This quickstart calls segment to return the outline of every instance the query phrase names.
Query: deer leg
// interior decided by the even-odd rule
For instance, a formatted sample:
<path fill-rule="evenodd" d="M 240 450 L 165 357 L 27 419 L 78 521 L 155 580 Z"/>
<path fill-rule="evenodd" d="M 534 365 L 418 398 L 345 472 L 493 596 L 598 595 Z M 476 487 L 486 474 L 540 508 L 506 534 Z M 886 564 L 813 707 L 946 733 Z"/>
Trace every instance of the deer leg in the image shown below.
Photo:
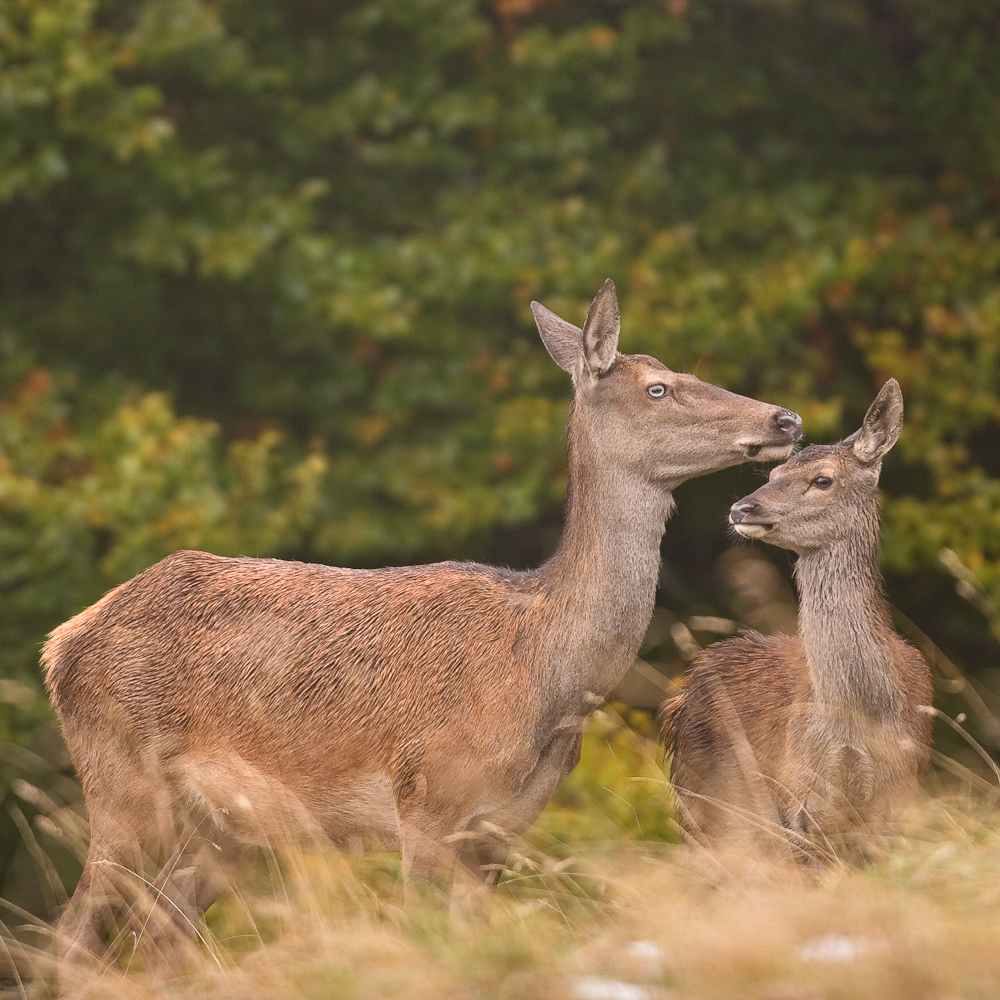
<path fill-rule="evenodd" d="M 59 994 L 63 995 L 73 991 L 78 983 L 94 974 L 104 961 L 108 949 L 104 940 L 116 923 L 116 914 L 123 909 L 127 899 L 134 894 L 144 866 L 143 852 L 135 839 L 109 841 L 94 833 L 83 871 L 71 898 L 57 925 Z"/>
<path fill-rule="evenodd" d="M 422 809 L 403 816 L 400 822 L 404 883 L 407 906 L 419 901 L 430 902 L 437 907 L 445 905 L 450 897 L 454 903 L 468 897 L 488 895 L 497 883 L 508 851 L 509 837 L 504 830 L 479 817 L 470 822 L 453 817 L 446 822 Z"/>
<path fill-rule="evenodd" d="M 471 878 L 472 882 L 492 890 L 497 885 L 509 850 L 509 837 L 504 830 L 489 823 L 480 823 L 456 840 L 456 854 L 462 873 Z"/>
<path fill-rule="evenodd" d="M 509 836 L 504 830 L 485 821 L 472 823 L 472 828 L 455 835 L 451 838 L 454 845 L 456 860 L 450 907 L 452 918 L 460 922 L 470 920 L 482 920 L 488 918 L 494 892 L 504 868 L 509 849 Z"/>
<path fill-rule="evenodd" d="M 203 914 L 229 888 L 255 853 L 254 849 L 220 830 L 214 830 L 208 835 L 189 832 L 183 837 L 154 884 L 134 911 L 132 918 L 140 944 L 153 953 L 154 961 L 170 962 L 178 946 L 185 941 L 201 936 L 200 925 Z"/>
<path fill-rule="evenodd" d="M 503 809 L 489 817 L 494 827 L 506 831 L 505 845 L 514 837 L 523 834 L 539 816 L 553 795 L 559 782 L 573 769 L 580 760 L 582 743 L 582 732 L 573 730 L 563 730 L 555 733 L 540 754 L 533 768 L 524 779 L 516 793 Z"/>
<path fill-rule="evenodd" d="M 449 889 L 455 872 L 456 853 L 436 829 L 430 818 L 423 813 L 408 816 L 400 821 L 400 834 L 405 900 L 408 909 L 427 903 L 440 907 L 445 901 L 447 893 L 435 882 L 446 882 Z"/>
<path fill-rule="evenodd" d="M 124 899 L 113 873 L 104 866 L 116 863 L 126 865 L 128 852 L 92 842 L 84 868 L 72 897 L 58 923 L 60 944 L 59 965 L 97 965 L 104 951 L 104 938 L 113 921 L 114 912 Z"/>
<path fill-rule="evenodd" d="M 488 909 L 492 894 L 502 875 L 512 839 L 524 833 L 546 806 L 558 784 L 580 760 L 582 734 L 571 730 L 557 732 L 540 755 L 534 767 L 510 801 L 501 809 L 479 817 L 470 824 L 467 831 L 454 837 L 460 874 L 467 877 L 456 881 L 452 907 L 463 914 L 470 911 L 482 914 Z"/>
<path fill-rule="evenodd" d="M 425 892 L 443 874 L 451 888 L 453 901 L 460 910 L 467 909 L 467 901 L 474 900 L 473 909 L 483 910 L 502 873 L 511 840 L 525 831 L 543 810 L 560 780 L 580 761 L 581 732 L 567 729 L 555 732 L 528 774 L 503 804 L 479 814 L 472 819 L 454 817 L 450 823 L 430 814 L 426 808 L 427 788 L 424 779 L 398 784 L 396 806 L 399 819 L 407 904 Z M 489 788 L 493 783 L 484 775 L 483 786 Z"/>

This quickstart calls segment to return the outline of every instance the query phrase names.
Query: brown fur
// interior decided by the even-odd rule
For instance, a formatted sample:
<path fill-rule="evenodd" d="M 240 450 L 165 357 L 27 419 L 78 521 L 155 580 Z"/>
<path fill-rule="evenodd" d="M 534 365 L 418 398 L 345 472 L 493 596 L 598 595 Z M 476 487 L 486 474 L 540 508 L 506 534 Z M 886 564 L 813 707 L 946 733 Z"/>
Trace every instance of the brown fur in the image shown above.
<path fill-rule="evenodd" d="M 904 706 L 902 717 L 889 726 L 873 723 L 862 729 L 863 756 L 829 735 L 829 722 L 840 713 L 815 703 L 802 637 L 749 634 L 707 648 L 692 671 L 683 695 L 664 706 L 666 744 L 672 752 L 671 779 L 683 806 L 686 828 L 695 841 L 712 844 L 765 840 L 776 831 L 785 830 L 796 853 L 829 852 L 844 835 L 853 843 L 846 856 L 863 857 L 865 846 L 913 791 L 916 777 L 925 769 L 929 760 L 931 685 L 928 667 L 918 652 L 895 635 L 890 638 L 892 665 Z"/>
<path fill-rule="evenodd" d="M 535 305 L 540 332 L 552 356 L 573 375 L 576 393 L 568 430 L 570 498 L 565 534 L 554 557 L 537 571 L 517 572 L 462 562 L 366 571 L 183 551 L 163 559 L 54 631 L 44 650 L 48 684 L 85 791 L 93 834 L 87 866 L 63 923 L 65 967 L 88 952 L 99 952 L 110 911 L 123 894 L 111 876 L 120 868 L 151 869 L 166 910 L 180 924 L 192 924 L 257 846 L 285 842 L 402 849 L 406 882 L 454 866 L 487 887 L 498 879 L 510 840 L 534 821 L 559 781 L 577 762 L 583 718 L 630 666 L 652 613 L 662 532 L 672 507 L 671 489 L 688 477 L 754 457 L 785 456 L 800 433 L 796 415 L 671 372 L 654 359 L 618 355 L 618 306 L 609 281 L 597 296 L 583 331 Z M 648 385 L 670 384 L 670 398 L 652 399 Z"/>
<path fill-rule="evenodd" d="M 798 852 L 827 851 L 845 839 L 848 856 L 864 856 L 875 834 L 886 830 L 898 805 L 910 795 L 929 758 L 931 679 L 925 660 L 893 632 L 878 565 L 878 475 L 881 458 L 896 439 L 902 420 L 902 402 L 893 380 L 875 402 L 861 431 L 836 446 L 812 446 L 771 472 L 771 482 L 732 506 L 731 520 L 739 531 L 799 552 L 796 574 L 800 593 L 800 636 L 765 637 L 752 632 L 708 648 L 692 669 L 683 695 L 664 705 L 665 738 L 672 755 L 672 776 L 691 838 L 714 845 L 761 843 L 777 830 Z"/>

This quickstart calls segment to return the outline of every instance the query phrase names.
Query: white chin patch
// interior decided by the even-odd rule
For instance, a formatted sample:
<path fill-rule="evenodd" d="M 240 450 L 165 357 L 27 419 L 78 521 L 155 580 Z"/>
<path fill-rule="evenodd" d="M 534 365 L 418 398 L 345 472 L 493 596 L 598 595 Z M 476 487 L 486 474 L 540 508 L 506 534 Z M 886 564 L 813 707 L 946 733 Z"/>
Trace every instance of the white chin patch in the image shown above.
<path fill-rule="evenodd" d="M 758 539 L 763 537 L 771 530 L 767 526 L 759 524 L 751 524 L 739 523 L 733 525 L 734 530 L 743 537 L 754 539 Z"/>
<path fill-rule="evenodd" d="M 772 445 L 764 445 L 755 457 L 756 461 L 769 461 L 788 458 L 794 446 L 791 442 L 790 444 Z"/>

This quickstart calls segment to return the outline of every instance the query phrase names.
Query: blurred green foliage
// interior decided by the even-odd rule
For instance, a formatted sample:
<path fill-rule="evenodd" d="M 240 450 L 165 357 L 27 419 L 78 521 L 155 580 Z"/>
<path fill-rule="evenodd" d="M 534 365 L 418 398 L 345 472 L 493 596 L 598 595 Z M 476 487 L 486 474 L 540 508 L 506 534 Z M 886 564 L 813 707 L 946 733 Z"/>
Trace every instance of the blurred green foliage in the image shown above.
<path fill-rule="evenodd" d="M 907 427 L 886 466 L 885 560 L 906 611 L 970 668 L 995 651 L 984 617 L 958 600 L 938 553 L 946 547 L 983 609 L 1000 604 L 1000 13 L 993 0 L 350 0 L 0 0 L 0 675 L 38 689 L 37 650 L 46 632 L 121 580 L 177 547 L 366 564 L 474 554 L 529 563 L 542 559 L 565 487 L 563 430 L 569 383 L 538 345 L 527 303 L 534 297 L 578 323 L 602 279 L 616 278 L 624 316 L 623 347 L 802 412 L 810 440 L 829 440 L 852 430 L 885 377 L 898 377 L 907 401 Z M 710 575 L 726 506 L 753 483 L 732 477 L 689 488 L 691 515 L 666 543 L 679 575 Z M 26 744 L 46 711 L 13 688 L 0 708 L 0 740 Z M 946 610 L 960 625 L 948 632 L 920 613 Z M 3 790 L 19 767 L 3 758 Z"/>

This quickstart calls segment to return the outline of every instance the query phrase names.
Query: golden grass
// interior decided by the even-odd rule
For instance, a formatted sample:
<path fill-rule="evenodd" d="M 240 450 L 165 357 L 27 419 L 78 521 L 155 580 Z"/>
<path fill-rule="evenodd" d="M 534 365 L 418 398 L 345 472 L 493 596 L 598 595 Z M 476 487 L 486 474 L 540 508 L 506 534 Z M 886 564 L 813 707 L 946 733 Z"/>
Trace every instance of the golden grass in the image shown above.
<path fill-rule="evenodd" d="M 755 869 L 751 878 L 698 867 L 672 837 L 671 794 L 658 769 L 656 745 L 600 716 L 590 728 L 583 769 L 566 784 L 530 836 L 515 848 L 488 921 L 455 921 L 442 911 L 404 912 L 398 857 L 286 856 L 264 859 L 208 914 L 203 943 L 192 945 L 169 969 L 151 972 L 121 956 L 78 992 L 80 998 L 211 998 L 218 1000 L 317 998 L 444 1000 L 448 998 L 655 1000 L 661 998 L 720 1000 L 895 1000 L 949 1000 L 1000 997 L 1000 819 L 989 797 L 937 790 L 905 815 L 898 834 L 879 864 L 860 870 Z M 9 996 L 51 996 L 51 962 L 40 949 L 33 979 L 10 983 Z"/>

